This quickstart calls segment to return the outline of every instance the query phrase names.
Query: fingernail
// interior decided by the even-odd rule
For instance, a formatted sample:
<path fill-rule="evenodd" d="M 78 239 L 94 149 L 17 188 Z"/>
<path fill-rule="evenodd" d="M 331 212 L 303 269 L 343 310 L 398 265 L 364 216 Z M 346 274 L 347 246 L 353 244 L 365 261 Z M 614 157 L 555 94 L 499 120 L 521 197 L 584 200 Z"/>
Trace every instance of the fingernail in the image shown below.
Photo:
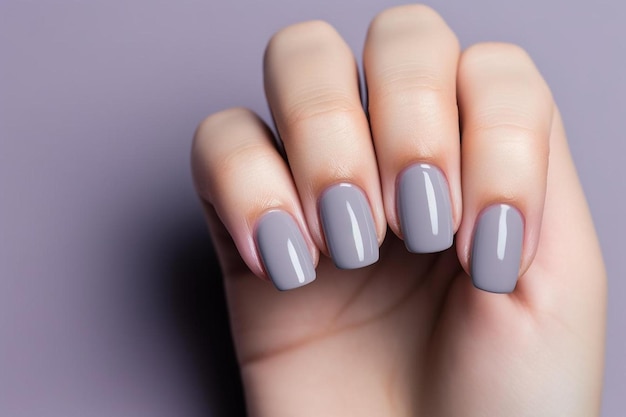
<path fill-rule="evenodd" d="M 329 187 L 322 195 L 319 204 L 323 230 L 330 254 L 336 266 L 343 269 L 353 269 L 363 267 L 376 262 L 379 256 L 378 243 L 372 214 L 366 196 L 358 187 L 345 183 Z"/>
<path fill-rule="evenodd" d="M 508 204 L 499 204 L 488 207 L 480 216 L 474 234 L 471 258 L 471 275 L 474 286 L 485 291 L 497 293 L 509 293 L 513 291 L 517 282 L 521 258 L 524 228 L 522 217 L 518 210 Z"/>
<path fill-rule="evenodd" d="M 255 234 L 256 244 L 266 271 L 276 288 L 282 291 L 297 288 L 312 282 L 316 275 L 312 259 L 299 228 L 293 219 L 287 212 L 280 210 L 273 210 L 262 216 L 258 222 Z"/>
<path fill-rule="evenodd" d="M 429 253 L 442 251 L 451 247 L 453 240 L 452 216 L 448 185 L 443 173 L 435 166 L 428 164 L 418 163 L 407 168 L 401 173 L 398 185 L 397 202 L 403 237 L 408 250 L 415 253 Z"/>

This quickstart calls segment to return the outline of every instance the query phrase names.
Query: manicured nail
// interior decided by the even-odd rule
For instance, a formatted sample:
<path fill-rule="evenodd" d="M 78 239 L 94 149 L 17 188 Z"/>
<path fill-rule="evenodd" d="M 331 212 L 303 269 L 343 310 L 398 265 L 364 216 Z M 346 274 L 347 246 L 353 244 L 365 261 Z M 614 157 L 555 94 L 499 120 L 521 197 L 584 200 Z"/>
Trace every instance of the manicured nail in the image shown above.
<path fill-rule="evenodd" d="M 513 291 L 517 282 L 521 258 L 524 229 L 522 217 L 519 211 L 510 205 L 498 204 L 486 208 L 479 217 L 474 234 L 471 258 L 471 275 L 474 286 L 485 291 L 497 293 L 509 293 Z"/>
<path fill-rule="evenodd" d="M 299 228 L 291 216 L 283 210 L 273 210 L 262 216 L 258 222 L 255 234 L 256 244 L 267 273 L 278 290 L 288 290 L 303 286 L 313 281 L 316 275 L 312 259 Z"/>
<path fill-rule="evenodd" d="M 351 269 L 363 267 L 376 262 L 379 256 L 379 248 L 372 214 L 365 194 L 357 187 L 350 184 L 342 183 L 328 188 L 321 196 L 319 206 L 323 229 L 326 241 L 331 257 L 338 268 Z"/>
<path fill-rule="evenodd" d="M 397 204 L 404 241 L 408 250 L 415 253 L 429 253 L 442 251 L 451 247 L 453 240 L 453 224 L 448 185 L 443 173 L 437 167 L 428 164 L 418 163 L 407 168 L 400 175 L 397 196 Z"/>

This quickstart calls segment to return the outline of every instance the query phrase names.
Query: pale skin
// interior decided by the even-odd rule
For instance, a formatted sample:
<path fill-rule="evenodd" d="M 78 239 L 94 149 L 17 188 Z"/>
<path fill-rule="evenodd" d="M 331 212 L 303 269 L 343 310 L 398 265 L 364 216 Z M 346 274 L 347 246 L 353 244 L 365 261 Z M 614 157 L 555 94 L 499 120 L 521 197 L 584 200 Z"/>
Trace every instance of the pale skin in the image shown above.
<path fill-rule="evenodd" d="M 603 371 L 606 276 L 594 228 L 568 148 L 563 124 L 549 89 L 529 56 L 518 46 L 486 42 L 461 51 L 456 36 L 436 12 L 418 4 L 384 10 L 371 22 L 363 53 L 368 96 L 367 116 L 359 96 L 357 67 L 351 51 L 334 28 L 320 20 L 296 24 L 279 31 L 268 43 L 264 63 L 266 95 L 284 146 L 285 159 L 264 122 L 248 110 L 235 107 L 210 116 L 199 125 L 191 154 L 194 177 L 223 270 L 233 334 L 244 385 L 248 412 L 250 416 L 482 416 L 599 416 Z M 410 254 L 403 244 L 395 197 L 397 176 L 409 163 L 426 162 L 441 168 L 449 184 L 455 234 L 455 245 L 442 253 Z M 380 248 L 380 261 L 364 269 L 338 270 L 329 258 L 316 204 L 321 192 L 339 181 L 355 184 L 364 190 L 372 210 Z M 473 231 L 480 211 L 494 202 L 517 206 L 524 219 L 523 249 L 517 286 L 511 294 L 494 294 L 476 289 L 468 275 Z M 296 220 L 316 266 L 317 278 L 311 285 L 280 293 L 269 282 L 253 238 L 257 219 L 273 208 L 287 211 Z"/>

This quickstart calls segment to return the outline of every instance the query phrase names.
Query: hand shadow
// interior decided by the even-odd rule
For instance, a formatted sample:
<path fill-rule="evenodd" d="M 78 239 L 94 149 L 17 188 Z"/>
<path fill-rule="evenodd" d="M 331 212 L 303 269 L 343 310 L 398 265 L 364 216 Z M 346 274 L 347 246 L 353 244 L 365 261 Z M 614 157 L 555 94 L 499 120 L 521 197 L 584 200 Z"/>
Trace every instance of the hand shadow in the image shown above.
<path fill-rule="evenodd" d="M 229 326 L 228 316 L 221 272 L 206 227 L 198 222 L 187 222 L 186 227 L 176 227 L 175 236 L 168 238 L 167 250 L 162 261 L 165 265 L 164 289 L 171 307 L 172 317 L 186 343 L 191 356 L 192 364 L 196 370 L 202 396 L 208 401 L 211 411 L 210 415 L 234 417 L 246 415 L 243 391 Z"/>

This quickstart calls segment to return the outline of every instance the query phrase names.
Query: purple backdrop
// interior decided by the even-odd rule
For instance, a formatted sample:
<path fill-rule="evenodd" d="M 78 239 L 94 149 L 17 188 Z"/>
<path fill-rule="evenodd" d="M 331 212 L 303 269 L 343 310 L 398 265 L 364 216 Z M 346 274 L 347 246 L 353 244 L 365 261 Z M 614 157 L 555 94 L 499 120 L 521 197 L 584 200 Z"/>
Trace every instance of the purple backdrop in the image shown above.
<path fill-rule="evenodd" d="M 188 165 L 190 139 L 197 123 L 208 113 L 233 105 L 246 105 L 268 117 L 262 91 L 261 60 L 265 43 L 272 33 L 290 23 L 315 18 L 326 19 L 339 29 L 359 57 L 369 18 L 396 1 L 267 1 L 39 0 L 1 0 L 0 5 L 0 416 L 196 416 L 241 414 L 240 394 L 215 266 L 205 258 L 210 246 L 192 188 Z M 626 6 L 617 1 L 509 2 L 482 0 L 466 2 L 432 1 L 466 45 L 487 39 L 517 42 L 530 52 L 550 84 L 563 113 L 575 157 L 603 245 L 610 281 L 607 363 L 603 417 L 622 417 L 626 408 L 625 266 L 623 255 L 626 164 L 623 132 L 626 52 Z"/>

